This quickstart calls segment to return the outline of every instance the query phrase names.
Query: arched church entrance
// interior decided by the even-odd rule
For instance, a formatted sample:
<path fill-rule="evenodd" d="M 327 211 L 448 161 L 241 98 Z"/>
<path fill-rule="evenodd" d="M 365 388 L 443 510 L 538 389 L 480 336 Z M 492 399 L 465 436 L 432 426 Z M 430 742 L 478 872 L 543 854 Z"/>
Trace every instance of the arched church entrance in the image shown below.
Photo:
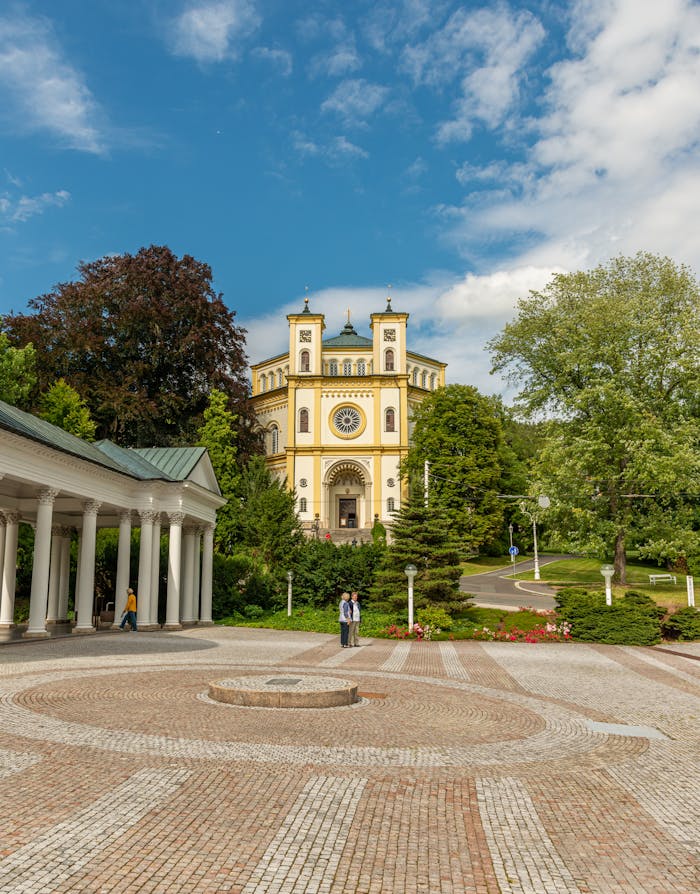
<path fill-rule="evenodd" d="M 371 526 L 370 499 L 371 486 L 366 469 L 360 463 L 344 460 L 334 464 L 328 469 L 324 483 L 324 493 L 329 527 L 342 530 L 354 530 Z"/>

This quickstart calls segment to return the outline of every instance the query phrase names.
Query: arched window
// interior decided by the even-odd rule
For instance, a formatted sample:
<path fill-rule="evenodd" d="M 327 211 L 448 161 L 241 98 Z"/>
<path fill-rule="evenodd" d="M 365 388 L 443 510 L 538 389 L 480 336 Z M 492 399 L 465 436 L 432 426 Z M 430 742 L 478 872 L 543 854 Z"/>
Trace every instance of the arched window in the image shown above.
<path fill-rule="evenodd" d="M 269 377 L 269 386 L 270 390 L 273 390 L 275 386 L 275 379 L 274 372 L 270 372 Z"/>
<path fill-rule="evenodd" d="M 412 375 L 412 382 L 413 386 L 418 384 L 418 369 L 414 367 Z"/>
<path fill-rule="evenodd" d="M 307 499 L 305 498 L 300 498 L 299 503 L 299 511 L 303 513 L 307 512 Z"/>
<path fill-rule="evenodd" d="M 266 391 L 266 380 L 267 382 L 265 375 L 261 375 L 260 378 L 259 382 L 260 388 L 260 392 L 263 393 Z"/>
<path fill-rule="evenodd" d="M 279 430 L 277 426 L 273 425 L 270 430 L 270 442 L 271 454 L 275 454 L 279 452 Z"/>
<path fill-rule="evenodd" d="M 385 411 L 385 432 L 395 432 L 395 410 L 392 408 L 387 408 Z"/>
<path fill-rule="evenodd" d="M 310 372 L 310 356 L 308 351 L 303 350 L 300 355 L 300 372 Z"/>
<path fill-rule="evenodd" d="M 395 501 L 393 497 L 391 497 L 387 499 L 387 512 L 392 514 L 395 510 Z"/>
<path fill-rule="evenodd" d="M 432 373 L 430 379 L 430 388 L 431 390 L 435 390 L 436 386 L 436 378 L 437 378 L 435 373 Z"/>
<path fill-rule="evenodd" d="M 395 357 L 393 349 L 387 349 L 385 353 L 385 370 L 388 372 L 393 372 L 395 369 Z"/>
<path fill-rule="evenodd" d="M 299 412 L 299 432 L 309 432 L 309 414 L 308 409 L 302 408 Z"/>
<path fill-rule="evenodd" d="M 338 376 L 338 364 L 337 360 L 331 360 L 329 363 L 329 376 Z"/>
<path fill-rule="evenodd" d="M 352 362 L 349 360 L 345 360 L 343 363 L 343 376 L 352 376 Z"/>
<path fill-rule="evenodd" d="M 427 389 L 427 372 L 423 371 L 421 375 L 421 387 L 425 389 L 426 387 Z"/>
<path fill-rule="evenodd" d="M 359 360 L 357 363 L 357 376 L 366 376 L 366 364 L 365 360 Z"/>
<path fill-rule="evenodd" d="M 282 369 L 279 369 L 277 374 L 278 380 L 278 387 L 282 387 L 284 383 L 284 379 L 283 377 L 284 375 Z"/>

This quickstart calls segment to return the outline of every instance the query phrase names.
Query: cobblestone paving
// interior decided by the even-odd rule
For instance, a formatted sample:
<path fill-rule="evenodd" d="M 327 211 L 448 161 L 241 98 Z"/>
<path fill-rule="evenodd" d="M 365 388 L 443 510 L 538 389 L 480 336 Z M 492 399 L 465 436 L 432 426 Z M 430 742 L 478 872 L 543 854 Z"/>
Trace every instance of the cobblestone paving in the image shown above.
<path fill-rule="evenodd" d="M 229 628 L 196 628 L 179 633 L 112 634 L 0 646 L 0 893 L 5 894 L 219 894 L 399 894 L 697 894 L 700 829 L 700 679 L 697 647 L 687 643 L 681 656 L 660 650 L 575 645 L 362 641 L 363 648 L 340 650 L 337 636 Z M 208 682 L 268 674 L 321 675 L 355 682 L 364 697 L 356 706 L 329 709 L 264 709 L 218 704 L 207 698 Z M 660 731 L 666 739 L 639 735 L 638 726 Z"/>

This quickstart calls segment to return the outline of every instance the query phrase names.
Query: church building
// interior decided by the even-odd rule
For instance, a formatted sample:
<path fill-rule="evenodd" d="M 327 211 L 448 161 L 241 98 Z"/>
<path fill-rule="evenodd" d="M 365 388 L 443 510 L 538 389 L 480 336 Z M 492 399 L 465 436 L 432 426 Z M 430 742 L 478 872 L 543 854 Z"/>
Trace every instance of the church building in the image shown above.
<path fill-rule="evenodd" d="M 405 495 L 399 476 L 399 465 L 410 445 L 412 412 L 430 391 L 445 385 L 445 363 L 409 351 L 407 343 L 408 314 L 393 311 L 389 297 L 385 311 L 370 315 L 371 338 L 357 333 L 349 318 L 339 335 L 324 338 L 324 315 L 311 313 L 307 297 L 302 313 L 289 314 L 289 351 L 252 365 L 252 405 L 265 439 L 268 467 L 297 492 L 297 512 L 307 532 L 329 531 L 334 540 L 362 539 L 363 530 L 366 536 L 376 519 L 390 524 Z"/>

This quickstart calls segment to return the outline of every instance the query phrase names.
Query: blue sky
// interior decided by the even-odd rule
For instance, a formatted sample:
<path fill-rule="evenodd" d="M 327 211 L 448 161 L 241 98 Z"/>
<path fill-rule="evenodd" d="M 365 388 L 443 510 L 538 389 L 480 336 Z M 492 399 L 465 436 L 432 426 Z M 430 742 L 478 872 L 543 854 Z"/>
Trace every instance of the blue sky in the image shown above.
<path fill-rule="evenodd" d="M 248 354 L 254 362 L 286 348 L 286 313 L 300 309 L 307 284 L 313 310 L 326 313 L 329 336 L 341 329 L 348 306 L 358 331 L 366 334 L 370 312 L 383 309 L 389 282 L 396 310 L 408 310 L 411 347 L 448 362 L 448 381 L 472 383 L 489 393 L 503 389 L 489 374 L 483 344 L 512 316 L 517 299 L 548 282 L 553 272 L 589 267 L 616 254 L 650 249 L 700 269 L 697 217 L 700 204 L 700 8 L 688 0 L 608 0 L 472 3 L 443 0 L 79 0 L 4 2 L 0 16 L 0 313 L 25 310 L 29 299 L 74 276 L 77 262 L 160 243 L 211 264 L 216 286 L 248 332 Z"/>

